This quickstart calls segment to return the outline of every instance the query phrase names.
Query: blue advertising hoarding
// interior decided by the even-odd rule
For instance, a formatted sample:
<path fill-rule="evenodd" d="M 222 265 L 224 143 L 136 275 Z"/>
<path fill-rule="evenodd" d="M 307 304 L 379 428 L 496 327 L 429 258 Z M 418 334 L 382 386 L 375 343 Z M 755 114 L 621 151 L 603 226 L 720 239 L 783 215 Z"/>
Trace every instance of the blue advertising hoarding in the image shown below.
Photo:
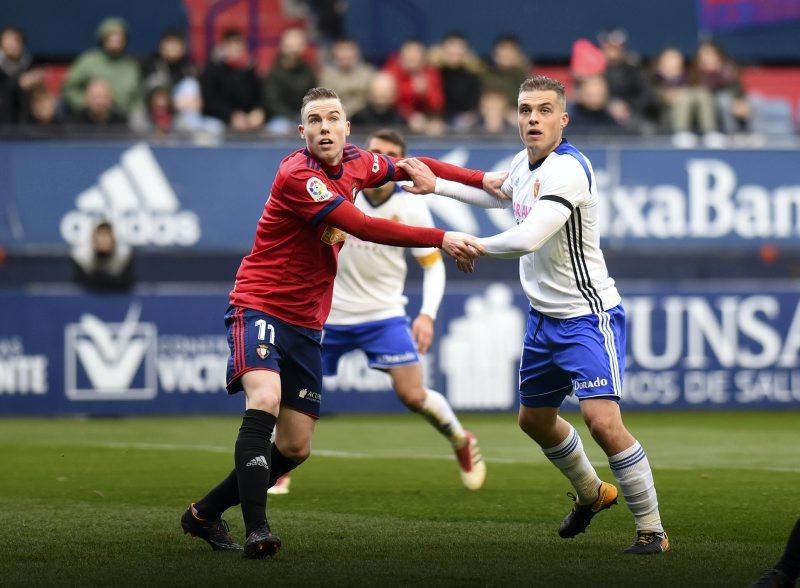
<path fill-rule="evenodd" d="M 56 292 L 0 294 L 0 414 L 87 414 L 104 415 L 225 413 L 242 411 L 242 398 L 230 398 L 223 389 L 228 350 L 221 318 L 228 302 L 225 290 L 200 293 L 144 289 L 132 295 L 89 296 L 72 290 Z M 661 284 L 622 284 L 628 321 L 623 409 L 800 408 L 800 283 L 778 285 L 742 284 L 723 289 Z M 516 406 L 517 371 L 527 306 L 517 283 L 457 283 L 448 288 L 437 320 L 435 342 L 424 362 L 428 385 L 444 393 L 457 410 L 513 410 Z M 403 411 L 385 374 L 368 369 L 364 355 L 356 352 L 341 358 L 338 376 L 325 379 L 322 402 L 323 413 L 342 412 Z M 421 298 L 417 288 L 411 290 L 409 310 L 415 313 Z"/>
<path fill-rule="evenodd" d="M 48 248 L 63 249 L 86 238 L 93 224 L 102 216 L 113 220 L 122 239 L 138 247 L 224 251 L 247 251 L 279 161 L 296 145 L 268 146 L 239 145 L 210 149 L 184 146 L 160 147 L 138 144 L 0 143 L 0 244 L 10 251 Z M 603 208 L 601 231 L 607 248 L 746 248 L 770 242 L 785 248 L 800 248 L 800 176 L 796 173 L 797 151 L 683 151 L 626 147 L 584 150 L 595 168 Z M 479 210 L 446 198 L 431 195 L 427 200 L 438 224 L 444 227 L 481 235 L 493 234 L 514 224 L 510 210 Z M 413 153 L 435 156 L 460 165 L 490 170 L 507 168 L 517 148 L 466 143 L 443 148 L 412 148 Z"/>

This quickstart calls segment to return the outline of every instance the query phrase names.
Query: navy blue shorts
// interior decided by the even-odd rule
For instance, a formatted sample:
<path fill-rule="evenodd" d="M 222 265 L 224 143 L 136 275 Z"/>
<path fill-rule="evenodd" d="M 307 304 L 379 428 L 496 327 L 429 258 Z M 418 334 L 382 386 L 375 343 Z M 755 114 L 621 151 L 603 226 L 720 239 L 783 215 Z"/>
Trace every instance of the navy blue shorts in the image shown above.
<path fill-rule="evenodd" d="M 621 395 L 625 360 L 625 315 L 623 306 L 619 305 L 604 312 L 567 319 L 556 319 L 542 314 L 531 308 L 529 314 L 520 365 L 520 404 L 530 407 L 559 407 L 566 396 L 574 393 L 579 400 L 591 398 L 606 398 L 619 401 Z"/>
<path fill-rule="evenodd" d="M 324 330 L 323 357 L 324 375 L 329 376 L 336 375 L 338 362 L 341 356 L 356 349 L 363 350 L 367 356 L 369 368 L 386 370 L 395 367 L 417 363 L 420 361 L 409 325 L 409 319 L 405 317 L 393 317 L 388 319 L 351 325 L 326 325 Z"/>
<path fill-rule="evenodd" d="M 321 331 L 292 325 L 266 313 L 248 308 L 230 306 L 225 315 L 228 342 L 231 353 L 227 364 L 226 385 L 229 394 L 234 394 L 243 390 L 240 378 L 248 371 L 266 369 L 280 373 L 281 389 L 281 403 L 314 418 L 319 418 L 322 390 Z"/>

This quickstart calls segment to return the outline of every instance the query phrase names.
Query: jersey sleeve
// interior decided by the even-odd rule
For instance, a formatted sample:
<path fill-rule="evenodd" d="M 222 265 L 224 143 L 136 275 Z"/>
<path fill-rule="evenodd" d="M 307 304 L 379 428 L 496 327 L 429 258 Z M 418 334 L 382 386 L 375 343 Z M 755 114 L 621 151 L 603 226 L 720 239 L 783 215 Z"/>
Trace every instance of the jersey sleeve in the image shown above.
<path fill-rule="evenodd" d="M 395 172 L 395 166 L 391 159 L 384 155 L 371 152 L 359 149 L 360 155 L 363 163 L 366 168 L 366 178 L 363 187 L 370 188 L 380 186 L 393 179 Z"/>
<path fill-rule="evenodd" d="M 588 173 L 576 159 L 570 156 L 561 156 L 549 165 L 547 171 L 541 177 L 540 196 L 538 202 L 544 205 L 560 209 L 569 216 L 575 208 L 583 204 L 590 198 L 590 182 Z"/>
<path fill-rule="evenodd" d="M 301 169 L 294 172 L 286 178 L 279 190 L 281 199 L 292 211 L 313 226 L 318 226 L 330 212 L 343 203 L 345 199 L 343 195 L 335 193 L 329 183 L 321 173 L 308 169 Z"/>

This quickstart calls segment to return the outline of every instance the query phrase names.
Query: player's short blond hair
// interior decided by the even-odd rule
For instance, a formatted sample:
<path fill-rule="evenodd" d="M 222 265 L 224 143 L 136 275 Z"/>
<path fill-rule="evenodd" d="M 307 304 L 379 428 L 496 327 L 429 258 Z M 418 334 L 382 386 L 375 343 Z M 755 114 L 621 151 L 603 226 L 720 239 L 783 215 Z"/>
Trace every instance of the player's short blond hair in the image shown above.
<path fill-rule="evenodd" d="M 307 91 L 303 98 L 301 106 L 301 120 L 305 119 L 304 118 L 306 106 L 312 101 L 328 99 L 333 99 L 341 101 L 338 95 L 333 89 L 322 87 L 314 87 Z"/>
<path fill-rule="evenodd" d="M 519 93 L 530 91 L 553 91 L 557 94 L 562 110 L 566 110 L 566 102 L 565 89 L 563 83 L 553 78 L 542 75 L 535 75 L 526 79 L 521 85 L 519 89 Z"/>

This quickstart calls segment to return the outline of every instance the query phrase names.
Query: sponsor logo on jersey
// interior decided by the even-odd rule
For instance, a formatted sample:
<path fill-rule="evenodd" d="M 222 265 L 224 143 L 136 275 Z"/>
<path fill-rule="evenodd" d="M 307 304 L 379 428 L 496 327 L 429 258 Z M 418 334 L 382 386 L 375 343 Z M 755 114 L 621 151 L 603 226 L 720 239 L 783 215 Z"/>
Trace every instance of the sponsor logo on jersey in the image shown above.
<path fill-rule="evenodd" d="M 307 181 L 306 186 L 309 195 L 317 202 L 328 200 L 332 195 L 323 181 L 316 177 L 312 177 Z"/>
<path fill-rule="evenodd" d="M 95 225 L 101 220 L 108 220 L 114 225 L 117 238 L 122 242 L 135 246 L 194 246 L 199 240 L 201 235 L 199 218 L 194 212 L 180 209 L 178 198 L 147 144 L 141 143 L 123 152 L 119 163 L 100 174 L 97 183 L 76 196 L 76 208 L 66 213 L 60 222 L 60 232 L 64 240 L 71 245 L 88 242 Z"/>
<path fill-rule="evenodd" d="M 325 243 L 329 245 L 333 245 L 337 243 L 345 241 L 348 235 L 343 231 L 337 228 L 328 226 L 327 225 L 321 236 L 321 240 Z"/>
<path fill-rule="evenodd" d="M 373 158 L 372 173 L 378 173 L 380 167 L 378 154 L 374 153 L 373 154 Z"/>
<path fill-rule="evenodd" d="M 256 346 L 256 353 L 261 360 L 265 359 L 269 356 L 270 352 L 268 345 L 263 343 Z"/>

